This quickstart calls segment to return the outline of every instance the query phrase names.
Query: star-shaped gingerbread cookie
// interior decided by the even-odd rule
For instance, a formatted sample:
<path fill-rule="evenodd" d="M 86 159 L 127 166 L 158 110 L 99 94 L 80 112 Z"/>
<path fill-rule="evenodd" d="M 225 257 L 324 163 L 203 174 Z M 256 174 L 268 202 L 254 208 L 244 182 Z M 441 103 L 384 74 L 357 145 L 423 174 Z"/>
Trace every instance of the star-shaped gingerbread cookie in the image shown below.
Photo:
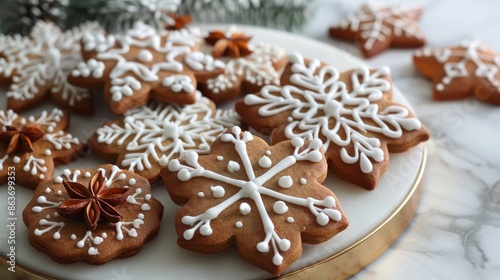
<path fill-rule="evenodd" d="M 55 24 L 49 22 L 39 21 L 34 27 L 29 37 L 0 35 L 0 84 L 10 85 L 7 95 L 7 108 L 12 109 L 17 112 L 26 110 L 36 106 L 49 97 L 55 104 L 64 109 L 71 109 L 74 113 L 89 114 L 93 113 L 93 100 L 88 90 L 69 84 L 67 80 L 68 73 L 81 61 L 80 40 L 86 31 L 96 34 L 104 32 L 96 23 L 88 23 L 76 28 L 62 32 Z"/>
<path fill-rule="evenodd" d="M 239 116 L 232 110 L 224 111 L 215 109 L 215 104 L 207 98 L 201 97 L 201 93 L 197 92 L 198 100 L 195 104 L 186 105 L 170 104 L 163 104 L 155 102 L 127 111 L 122 118 L 108 122 L 96 130 L 95 134 L 88 140 L 93 152 L 125 169 L 135 172 L 148 179 L 152 183 L 158 181 L 161 168 L 167 164 L 170 160 L 178 157 L 189 151 L 196 151 L 202 153 L 208 153 L 210 143 L 232 126 L 241 124 Z"/>
<path fill-rule="evenodd" d="M 432 49 L 424 49 L 416 51 L 413 58 L 414 64 L 417 70 L 434 82 L 432 97 L 436 100 L 445 100 L 462 99 L 470 96 L 474 96 L 478 99 L 495 104 L 500 105 L 500 55 L 497 54 L 484 44 L 478 40 L 466 41 L 457 46 Z"/>
<path fill-rule="evenodd" d="M 196 51 L 200 46 L 201 36 L 198 29 L 164 30 L 159 31 L 141 22 L 137 22 L 134 27 L 123 34 L 102 36 L 88 33 L 82 40 L 84 63 L 80 63 L 77 68 L 73 70 L 68 78 L 72 84 L 88 88 L 104 89 L 104 97 L 114 114 L 122 114 L 130 109 L 144 105 L 151 99 L 165 103 L 192 104 L 196 102 L 197 82 L 203 82 L 224 72 L 224 63 L 208 55 Z"/>
<path fill-rule="evenodd" d="M 389 77 L 390 71 L 387 67 L 376 70 L 363 67 L 341 73 L 337 69 L 318 60 L 306 60 L 299 53 L 291 54 L 281 80 L 281 86 L 266 86 L 258 93 L 248 95 L 236 104 L 236 110 L 250 126 L 263 133 L 271 133 L 271 142 L 275 143 L 296 137 L 301 137 L 307 140 L 318 138 L 323 141 L 323 149 L 330 164 L 332 171 L 342 179 L 369 190 L 374 189 L 389 163 L 389 152 L 403 152 L 429 138 L 429 134 L 425 128 L 409 109 L 392 101 L 393 88 Z"/>
<path fill-rule="evenodd" d="M 417 20 L 420 18 L 423 8 L 411 5 L 385 5 L 363 4 L 359 10 L 329 29 L 330 36 L 355 42 L 359 44 L 362 54 L 367 58 L 372 57 L 384 51 L 390 47 L 405 48 L 413 48 L 425 45 L 425 38 L 423 33 L 418 25 Z"/>
<path fill-rule="evenodd" d="M 2 184 L 8 181 L 11 173 L 15 174 L 15 184 L 35 189 L 39 183 L 52 179 L 55 165 L 68 163 L 83 154 L 85 147 L 78 139 L 66 132 L 69 124 L 69 115 L 57 108 L 50 112 L 44 111 L 40 116 L 36 117 L 31 116 L 27 118 L 22 117 L 11 110 L 5 111 L 0 111 L 0 183 Z"/>

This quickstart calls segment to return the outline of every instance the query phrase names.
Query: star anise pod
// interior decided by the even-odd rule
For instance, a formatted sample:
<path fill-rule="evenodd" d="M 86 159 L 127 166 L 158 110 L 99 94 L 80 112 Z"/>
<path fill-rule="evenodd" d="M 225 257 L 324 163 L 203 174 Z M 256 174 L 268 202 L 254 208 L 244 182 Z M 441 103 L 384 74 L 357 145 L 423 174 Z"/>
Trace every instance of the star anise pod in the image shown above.
<path fill-rule="evenodd" d="M 234 32 L 230 37 L 226 37 L 225 33 L 221 31 L 211 31 L 205 39 L 206 43 L 214 46 L 212 53 L 213 57 L 229 56 L 233 58 L 243 57 L 251 54 L 252 52 L 248 45 L 248 41 L 252 38 L 247 36 L 242 32 Z"/>
<path fill-rule="evenodd" d="M 71 198 L 65 201 L 58 207 L 57 212 L 61 215 L 68 218 L 77 218 L 83 216 L 85 224 L 89 230 L 95 230 L 98 222 L 100 218 L 114 223 L 119 222 L 122 218 L 121 214 L 113 207 L 126 202 L 128 189 L 124 188 L 106 188 L 103 174 L 99 171 L 91 178 L 88 188 L 80 183 L 63 180 L 63 185 Z"/>
<path fill-rule="evenodd" d="M 0 133 L 0 141 L 9 143 L 6 153 L 10 155 L 17 152 L 28 153 L 33 153 L 33 143 L 43 137 L 44 131 L 37 126 L 38 125 L 28 124 L 20 131 L 16 128 L 11 126 L 5 126 L 5 131 Z"/>
<path fill-rule="evenodd" d="M 170 19 L 171 20 L 168 20 L 165 26 L 165 29 L 170 30 L 179 30 L 186 27 L 192 20 L 190 16 L 188 15 L 178 15 L 174 13 L 169 15 Z"/>

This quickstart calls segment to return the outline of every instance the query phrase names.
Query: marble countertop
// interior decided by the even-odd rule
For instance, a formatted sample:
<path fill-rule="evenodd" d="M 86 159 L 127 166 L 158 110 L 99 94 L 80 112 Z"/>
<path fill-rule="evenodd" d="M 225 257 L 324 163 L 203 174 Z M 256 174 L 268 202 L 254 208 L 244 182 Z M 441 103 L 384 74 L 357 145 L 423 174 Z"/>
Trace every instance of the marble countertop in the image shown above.
<path fill-rule="evenodd" d="M 399 240 L 377 260 L 353 277 L 353 279 L 490 279 L 497 278 L 500 272 L 500 168 L 500 108 L 474 99 L 440 102 L 431 100 L 432 83 L 418 74 L 412 65 L 413 50 L 392 49 L 366 61 L 375 67 L 390 66 L 394 83 L 408 99 L 421 120 L 431 132 L 432 138 L 428 144 L 429 152 L 425 187 L 421 203 L 415 217 Z M 478 38 L 500 53 L 500 38 L 498 31 L 500 24 L 500 2 L 496 0 L 463 1 L 443 0 L 418 1 L 426 8 L 419 24 L 427 36 L 428 47 L 455 45 L 466 39 Z M 310 23 L 299 34 L 333 45 L 359 57 L 360 53 L 355 45 L 328 38 L 326 28 L 354 10 L 365 1 L 320 0 L 318 12 Z M 396 2 L 416 2 L 412 1 L 391 1 Z"/>

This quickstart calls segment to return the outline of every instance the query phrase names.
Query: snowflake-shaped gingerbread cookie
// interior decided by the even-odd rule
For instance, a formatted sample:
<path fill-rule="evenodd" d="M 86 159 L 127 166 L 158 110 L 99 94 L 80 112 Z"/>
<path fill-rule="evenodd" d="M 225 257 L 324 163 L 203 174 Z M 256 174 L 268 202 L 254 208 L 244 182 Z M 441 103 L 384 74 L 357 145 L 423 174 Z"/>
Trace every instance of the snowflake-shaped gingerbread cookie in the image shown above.
<path fill-rule="evenodd" d="M 142 22 L 137 22 L 134 27 L 123 34 L 105 36 L 98 34 L 87 33 L 82 40 L 84 62 L 80 63 L 77 68 L 73 70 L 68 78 L 72 84 L 85 87 L 104 89 L 104 97 L 113 112 L 121 115 L 130 109 L 144 105 L 151 99 L 166 103 L 191 104 L 196 102 L 197 83 L 215 77 L 224 72 L 224 63 L 210 56 L 197 51 L 201 38 L 197 29 L 167 30 L 158 31 Z"/>
<path fill-rule="evenodd" d="M 200 89 L 202 93 L 217 103 L 221 103 L 236 98 L 242 93 L 253 93 L 258 91 L 264 86 L 270 84 L 279 85 L 279 73 L 286 64 L 286 59 L 287 55 L 284 49 L 274 44 L 263 42 L 259 42 L 255 44 L 249 44 L 248 48 L 252 52 L 249 55 L 225 60 L 226 66 L 223 73 L 214 78 L 211 78 L 201 83 Z M 233 33 L 242 31 L 233 27 L 226 32 L 226 37 L 230 38 Z"/>
<path fill-rule="evenodd" d="M 306 60 L 298 53 L 290 55 L 289 63 L 282 76 L 281 82 L 282 86 L 266 86 L 259 93 L 248 95 L 236 104 L 236 110 L 249 125 L 264 133 L 272 132 L 271 141 L 275 143 L 298 136 L 308 140 L 319 138 L 323 141 L 323 149 L 334 173 L 343 179 L 369 190 L 374 189 L 379 179 L 385 170 L 389 160 L 389 152 L 403 152 L 429 138 L 428 132 L 409 109 L 392 101 L 392 87 L 389 76 L 389 69 L 385 67 L 375 71 L 362 67 L 342 73 L 332 66 L 324 64 L 317 60 Z"/>
<path fill-rule="evenodd" d="M 148 180 L 132 172 L 124 171 L 113 165 L 104 165 L 94 169 L 65 169 L 62 174 L 49 181 L 42 184 L 36 189 L 34 196 L 23 211 L 23 219 L 29 231 L 29 240 L 32 246 L 48 255 L 59 263 L 72 263 L 78 261 L 82 261 L 93 264 L 103 264 L 113 259 L 133 256 L 141 250 L 143 244 L 155 237 L 158 233 L 163 213 L 163 205 L 151 195 L 150 186 Z M 95 228 L 90 228 L 84 221 L 87 216 L 96 222 Z M 109 219 L 107 213 L 115 213 L 115 219 Z"/>
<path fill-rule="evenodd" d="M 465 41 L 457 46 L 432 49 L 424 49 L 416 51 L 413 58 L 414 64 L 417 70 L 427 77 L 434 81 L 433 92 L 433 98 L 436 100 L 443 100 L 462 99 L 470 96 L 474 96 L 478 99 L 495 104 L 500 105 L 500 55 L 497 54 L 479 40 Z"/>
<path fill-rule="evenodd" d="M 84 153 L 85 145 L 66 131 L 69 125 L 69 114 L 58 109 L 55 109 L 50 112 L 43 111 L 41 115 L 37 117 L 31 116 L 26 118 L 16 114 L 13 110 L 0 111 L 0 183 L 6 183 L 8 179 L 8 174 L 15 174 L 15 184 L 35 189 L 39 183 L 52 179 L 55 165 L 68 163 Z"/>
<path fill-rule="evenodd" d="M 57 26 L 50 22 L 39 21 L 34 27 L 30 37 L 22 37 L 18 35 L 10 36 L 0 35 L 0 83 L 10 85 L 7 95 L 7 108 L 12 109 L 17 112 L 37 106 L 49 97 L 55 104 L 64 109 L 70 109 L 74 112 L 82 114 L 89 114 L 93 113 L 94 104 L 91 96 L 87 89 L 82 88 L 69 84 L 67 80 L 68 73 L 81 62 L 80 41 L 84 32 L 90 32 L 98 35 L 104 32 L 96 23 L 87 23 L 75 28 L 62 32 Z"/>
<path fill-rule="evenodd" d="M 190 105 L 164 104 L 153 102 L 144 106 L 127 111 L 122 118 L 108 122 L 96 130 L 95 134 L 90 138 L 89 143 L 93 152 L 125 169 L 135 172 L 147 178 L 153 183 L 159 179 L 160 169 L 168 164 L 169 160 L 177 157 L 190 150 L 208 154 L 210 144 L 230 127 L 241 124 L 239 116 L 233 110 L 216 110 L 213 102 L 203 96 L 198 92 L 198 102 Z"/>
<path fill-rule="evenodd" d="M 423 8 L 413 5 L 376 5 L 369 3 L 362 5 L 357 12 L 349 16 L 336 25 L 330 28 L 329 32 L 331 36 L 359 43 L 363 55 L 368 58 L 376 55 L 384 51 L 390 47 L 409 48 L 419 47 L 425 45 L 425 37 L 418 25 L 417 21 L 421 16 Z"/>
<path fill-rule="evenodd" d="M 213 143 L 210 155 L 200 155 L 195 152 L 188 152 L 181 160 L 172 160 L 167 167 L 162 170 L 162 178 L 174 202 L 182 206 L 176 217 L 176 225 L 178 236 L 178 244 L 183 248 L 204 253 L 214 253 L 222 251 L 234 244 L 238 249 L 239 254 L 247 261 L 273 274 L 279 275 L 291 264 L 301 256 L 303 243 L 321 243 L 331 238 L 348 226 L 348 222 L 335 195 L 327 188 L 321 185 L 327 173 L 327 164 L 325 158 L 320 150 L 322 145 L 320 140 L 305 141 L 298 137 L 270 146 L 263 140 L 254 136 L 248 132 L 242 132 L 239 127 L 234 127 L 231 132 L 224 134 Z"/>

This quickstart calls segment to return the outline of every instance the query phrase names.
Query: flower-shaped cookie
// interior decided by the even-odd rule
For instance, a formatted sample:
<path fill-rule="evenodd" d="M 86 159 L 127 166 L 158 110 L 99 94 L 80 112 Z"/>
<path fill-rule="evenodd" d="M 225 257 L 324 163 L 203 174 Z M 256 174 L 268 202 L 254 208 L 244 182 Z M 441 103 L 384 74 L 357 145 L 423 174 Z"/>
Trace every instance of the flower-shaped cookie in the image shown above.
<path fill-rule="evenodd" d="M 327 173 L 327 163 L 320 149 L 322 145 L 321 140 L 304 141 L 298 137 L 270 147 L 262 139 L 255 137 L 248 132 L 242 133 L 240 127 L 234 127 L 231 133 L 224 134 L 212 144 L 210 155 L 199 155 L 195 152 L 188 152 L 182 160 L 173 160 L 162 171 L 162 178 L 174 202 L 182 206 L 176 217 L 176 225 L 178 236 L 178 244 L 183 248 L 204 253 L 214 253 L 222 251 L 233 245 L 237 247 L 239 254 L 247 261 L 275 275 L 281 274 L 287 267 L 301 256 L 303 243 L 317 244 L 328 240 L 348 226 L 348 222 L 335 195 L 327 188 L 321 185 Z"/>
<path fill-rule="evenodd" d="M 282 86 L 266 86 L 259 93 L 248 95 L 236 104 L 236 109 L 248 124 L 264 134 L 272 131 L 271 141 L 275 143 L 298 136 L 308 140 L 319 138 L 323 141 L 323 149 L 334 173 L 343 179 L 369 190 L 374 189 L 380 177 L 386 169 L 389 159 L 389 152 L 403 152 L 429 138 L 429 134 L 410 110 L 403 106 L 392 102 L 392 87 L 389 76 L 389 69 L 385 67 L 372 72 L 364 66 L 341 74 L 335 67 L 324 64 L 317 60 L 305 60 L 300 54 L 294 53 L 290 58 L 281 79 Z"/>
<path fill-rule="evenodd" d="M 116 166 L 104 165 L 91 170 L 81 169 L 65 169 L 61 175 L 50 181 L 42 183 L 36 190 L 33 197 L 24 210 L 23 219 L 29 231 L 29 240 L 32 246 L 48 255 L 59 263 L 72 263 L 78 261 L 82 261 L 93 264 L 103 264 L 113 259 L 133 256 L 140 251 L 144 243 L 155 237 L 158 233 L 163 212 L 163 206 L 159 201 L 152 197 L 148 180 L 131 172 L 121 170 Z"/>
<path fill-rule="evenodd" d="M 77 68 L 73 70 L 68 78 L 72 84 L 84 87 L 104 89 L 104 97 L 113 112 L 120 115 L 130 109 L 144 105 L 151 99 L 166 103 L 191 104 L 196 102 L 196 93 L 197 83 L 215 77 L 224 72 L 224 63 L 208 55 L 195 51 L 199 46 L 201 38 L 196 29 L 168 30 L 157 31 L 152 27 L 138 21 L 134 27 L 123 34 L 103 36 L 87 33 L 82 40 L 85 63 L 80 63 Z"/>
<path fill-rule="evenodd" d="M 16 184 L 35 189 L 39 183 L 52 179 L 54 170 L 54 165 L 68 163 L 84 153 L 85 146 L 76 138 L 66 132 L 69 124 L 69 115 L 59 109 L 55 109 L 51 112 L 44 111 L 39 117 L 32 117 L 25 118 L 15 113 L 11 110 L 5 111 L 0 111 L 0 183 L 5 183 L 8 179 L 7 175 L 11 173 L 15 173 Z"/>
<path fill-rule="evenodd" d="M 423 9 L 412 5 L 382 5 L 364 4 L 357 12 L 351 15 L 329 30 L 331 36 L 359 43 L 363 55 L 368 58 L 376 55 L 384 51 L 390 47 L 407 48 L 419 47 L 425 45 L 425 38 L 423 33 L 419 27 L 417 21 L 421 16 Z"/>
<path fill-rule="evenodd" d="M 175 104 L 167 105 L 153 102 L 148 105 L 133 109 L 126 112 L 123 118 L 111 121 L 98 128 L 95 133 L 89 140 L 89 144 L 93 152 L 129 171 L 133 171 L 147 178 L 152 183 L 158 180 L 161 167 L 166 166 L 169 160 L 177 157 L 190 150 L 205 153 L 209 153 L 209 144 L 231 127 L 240 124 L 240 117 L 233 111 L 216 110 L 213 103 L 198 92 L 198 100 L 196 104 L 182 106 Z"/>
<path fill-rule="evenodd" d="M 279 73 L 285 65 L 287 56 L 285 50 L 278 46 L 268 43 L 260 42 L 256 44 L 252 44 L 248 43 L 248 47 L 242 48 L 237 44 L 246 44 L 248 38 L 239 30 L 232 27 L 221 40 L 217 40 L 222 32 L 212 32 L 215 38 L 209 38 L 209 42 L 215 44 L 213 52 L 219 47 L 223 53 L 234 53 L 233 48 L 238 48 L 238 53 L 245 54 L 240 57 L 230 59 L 226 61 L 226 65 L 224 73 L 201 82 L 200 89 L 204 95 L 213 100 L 217 103 L 221 103 L 238 97 L 242 93 L 253 93 L 258 91 L 264 86 L 270 84 L 279 85 Z M 237 43 L 225 42 L 228 38 L 232 38 L 233 34 L 237 34 Z M 222 41 L 223 45 L 218 45 Z"/>
<path fill-rule="evenodd" d="M 0 35 L 0 83 L 10 85 L 7 95 L 7 108 L 12 109 L 17 112 L 37 106 L 49 97 L 59 107 L 83 114 L 92 114 L 94 107 L 93 100 L 87 89 L 74 86 L 68 83 L 67 78 L 68 73 L 81 62 L 80 41 L 84 32 L 90 32 L 94 34 L 102 34 L 103 30 L 95 23 L 88 23 L 76 28 L 63 32 L 55 24 L 48 22 L 40 21 L 34 26 L 30 37 Z"/>
<path fill-rule="evenodd" d="M 424 49 L 416 51 L 413 58 L 414 64 L 417 70 L 427 77 L 434 81 L 433 92 L 433 99 L 438 100 L 445 100 L 462 99 L 470 96 L 474 96 L 478 99 L 495 104 L 500 105 L 500 56 L 494 52 L 488 47 L 478 40 L 466 41 L 457 46 L 432 49 Z"/>

